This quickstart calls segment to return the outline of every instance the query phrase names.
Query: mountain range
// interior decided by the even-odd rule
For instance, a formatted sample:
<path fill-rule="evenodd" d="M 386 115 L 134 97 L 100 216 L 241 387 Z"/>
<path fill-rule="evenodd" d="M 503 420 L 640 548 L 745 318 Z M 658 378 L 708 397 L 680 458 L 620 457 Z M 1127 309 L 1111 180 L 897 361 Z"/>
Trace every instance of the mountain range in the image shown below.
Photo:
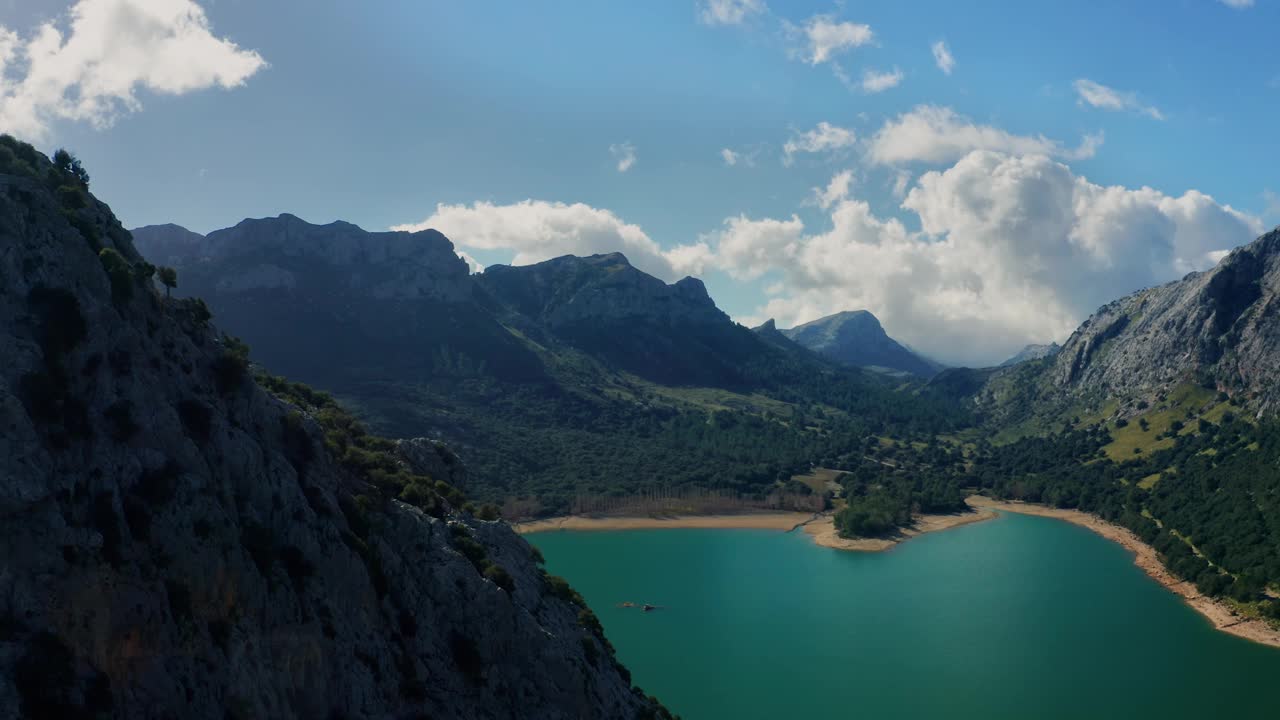
<path fill-rule="evenodd" d="M 136 229 L 133 236 L 144 253 L 186 252 L 171 258 L 179 273 L 178 293 L 202 297 L 223 329 L 244 339 L 264 366 L 336 392 L 381 431 L 394 435 L 430 434 L 452 442 L 472 465 L 472 493 L 491 501 L 534 496 L 548 510 L 567 511 L 578 493 L 633 492 L 642 487 L 713 483 L 762 497 L 813 460 L 853 451 L 838 440 L 840 434 L 865 432 L 867 423 L 898 432 L 953 425 L 955 420 L 923 400 L 895 392 L 889 378 L 832 360 L 784 337 L 753 332 L 729 320 L 694 277 L 667 284 L 634 268 L 621 254 L 558 258 L 521 267 L 495 265 L 474 276 L 439 232 L 368 233 L 344 222 L 318 226 L 284 215 L 248 221 L 209 234 L 203 243 L 189 243 L 190 233 L 173 225 Z M 897 346 L 881 332 L 868 336 L 882 347 Z M 708 413 L 721 419 L 707 433 Z M 842 334 L 843 348 L 853 344 L 851 334 Z"/>

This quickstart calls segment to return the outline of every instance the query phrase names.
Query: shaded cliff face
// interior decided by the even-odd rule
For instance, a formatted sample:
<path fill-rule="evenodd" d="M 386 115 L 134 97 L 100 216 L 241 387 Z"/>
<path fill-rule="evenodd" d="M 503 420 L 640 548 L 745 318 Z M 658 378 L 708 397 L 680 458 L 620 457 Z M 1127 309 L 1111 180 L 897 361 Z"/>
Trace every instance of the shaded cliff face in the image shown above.
<path fill-rule="evenodd" d="M 863 310 L 837 313 L 781 332 L 800 345 L 844 364 L 888 371 L 903 372 L 925 378 L 933 377 L 941 367 L 916 354 L 888 336 L 873 313 Z"/>
<path fill-rule="evenodd" d="M 633 267 L 621 253 L 585 257 L 567 256 L 527 266 L 492 266 L 475 278 L 481 290 L 493 299 L 504 319 L 532 333 L 545 335 L 601 359 L 615 367 L 659 383 L 678 385 L 740 386 L 746 382 L 744 365 L 760 354 L 773 351 L 748 330 L 735 324 L 713 303 L 702 282 L 690 276 L 670 285 Z"/>
<path fill-rule="evenodd" d="M 391 444 L 362 434 L 329 398 L 275 379 L 265 388 L 251 377 L 240 345 L 217 334 L 200 302 L 164 298 L 152 288 L 149 271 L 108 209 L 58 174 L 42 156 L 0 168 L 0 424 L 0 714 L 39 717 L 315 717 L 552 718 L 651 717 L 663 711 L 633 689 L 577 594 L 545 577 L 531 548 L 502 522 L 484 522 L 456 509 L 465 475 L 456 457 L 432 442 Z"/>
<path fill-rule="evenodd" d="M 670 285 L 633 267 L 621 253 L 584 257 L 566 256 L 527 266 L 490 266 L 478 279 L 481 285 L 497 299 L 519 313 L 557 328 L 581 324 L 632 320 L 656 323 L 721 323 L 729 320 L 714 304 L 701 281 L 693 278 L 685 278 Z"/>
<path fill-rule="evenodd" d="M 454 253 L 452 243 L 437 231 L 370 233 L 348 223 L 313 225 L 288 214 L 273 218 L 247 220 L 192 243 L 189 232 L 177 226 L 153 226 L 136 230 L 135 239 L 139 252 L 156 263 L 173 265 L 179 269 L 176 294 L 203 298 L 215 310 L 220 324 L 254 347 L 255 357 L 274 371 L 344 392 L 365 378 L 420 377 L 439 373 L 442 364 L 471 366 L 483 363 L 487 372 L 501 379 L 535 382 L 544 378 L 540 361 L 473 299 L 473 286 L 466 263 Z"/>

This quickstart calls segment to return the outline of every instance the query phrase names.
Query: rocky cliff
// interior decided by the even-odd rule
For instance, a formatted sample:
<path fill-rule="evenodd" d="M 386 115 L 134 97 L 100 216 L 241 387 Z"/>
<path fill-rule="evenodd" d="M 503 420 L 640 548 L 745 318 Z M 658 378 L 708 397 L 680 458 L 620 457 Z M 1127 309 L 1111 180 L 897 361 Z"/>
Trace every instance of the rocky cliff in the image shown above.
<path fill-rule="evenodd" d="M 1047 373 L 1053 387 L 1075 394 L 1097 390 L 1129 397 L 1146 397 L 1160 393 L 1181 382 L 1193 381 L 1236 397 L 1263 414 L 1274 414 L 1280 401 L 1280 298 L 1280 229 L 1232 251 L 1209 271 L 1191 274 L 1180 281 L 1145 290 L 1105 305 L 1067 340 Z"/>
<path fill-rule="evenodd" d="M 1158 287 L 1143 290 L 1104 305 L 1072 334 L 1057 353 L 984 374 L 985 384 L 973 395 L 978 409 L 997 422 L 1020 419 L 1030 413 L 1046 417 L 1067 414 L 1134 415 L 1183 386 L 1198 386 L 1260 416 L 1276 415 L 1280 405 L 1280 283 L 1280 230 L 1275 230 L 1231 252 L 1213 268 Z"/>
<path fill-rule="evenodd" d="M 781 332 L 800 345 L 844 364 L 890 372 L 907 373 L 925 378 L 934 376 L 942 367 L 916 354 L 887 335 L 877 318 L 870 312 L 862 310 L 836 313 Z"/>
<path fill-rule="evenodd" d="M 216 331 L 202 302 L 166 298 L 152 287 L 152 268 L 135 252 L 129 235 L 74 174 L 6 137 L 0 151 L 0 507 L 0 717 L 321 717 L 544 718 L 655 717 L 666 713 L 632 687 L 580 596 L 540 570 L 538 555 L 504 523 L 472 516 L 454 485 L 466 480 L 459 459 L 432 442 L 389 443 L 370 436 L 326 395 L 251 372 L 242 345 Z M 417 282 L 407 277 L 369 281 L 397 294 Z"/>

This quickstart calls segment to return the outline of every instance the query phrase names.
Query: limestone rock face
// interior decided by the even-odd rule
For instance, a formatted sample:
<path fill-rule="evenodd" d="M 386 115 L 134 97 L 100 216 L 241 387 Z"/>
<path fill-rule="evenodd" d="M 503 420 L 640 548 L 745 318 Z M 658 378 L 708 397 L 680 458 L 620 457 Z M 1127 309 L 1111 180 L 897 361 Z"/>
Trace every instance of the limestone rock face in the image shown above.
<path fill-rule="evenodd" d="M 1056 355 L 1062 348 L 1056 343 L 1050 343 L 1048 344 L 1029 344 L 1012 356 L 1000 364 L 1000 367 L 1006 367 L 1033 360 L 1037 360 Z"/>
<path fill-rule="evenodd" d="M 1137 292 L 1104 305 L 1078 328 L 1055 355 L 989 372 L 985 386 L 973 395 L 977 407 L 997 418 L 1017 416 L 1022 407 L 1044 412 L 1071 407 L 1100 408 L 1107 400 L 1117 400 L 1119 415 L 1134 414 L 1144 400 L 1148 403 L 1181 385 L 1194 384 L 1225 394 L 1260 417 L 1280 411 L 1280 253 L 1280 230 L 1274 230 L 1251 243 L 1234 250 L 1209 271 L 1189 274 L 1181 280 Z"/>
<path fill-rule="evenodd" d="M 467 482 L 467 470 L 459 457 L 446 445 L 439 441 L 427 438 L 415 438 L 397 441 L 397 450 L 413 472 L 444 481 L 460 489 L 465 489 Z"/>
<path fill-rule="evenodd" d="M 1180 382 L 1194 381 L 1231 394 L 1261 414 L 1274 414 L 1280 401 L 1280 271 L 1280 230 L 1276 230 L 1232 252 L 1211 269 L 1162 286 L 1144 290 L 1106 305 L 1084 323 L 1063 346 L 1048 373 L 1053 386 L 1073 394 L 1099 389 L 1130 397 L 1149 397 Z"/>
<path fill-rule="evenodd" d="M 655 705 L 637 692 L 574 596 L 549 584 L 528 544 L 502 522 L 482 522 L 445 505 L 432 515 L 390 498 L 363 512 L 372 490 L 331 454 L 315 418 L 267 393 L 236 361 L 235 347 L 211 326 L 195 301 L 167 299 L 155 290 L 129 237 L 106 207 L 89 196 L 86 208 L 75 208 L 40 179 L 0 175 L 0 572 L 0 717 L 94 717 L 601 718 L 652 716 Z M 414 277 L 417 257 L 450 249 L 436 234 L 399 235 L 375 248 L 336 241 L 350 226 L 319 228 L 286 219 L 245 225 L 209 241 L 210 252 L 231 252 L 244 238 L 268 244 L 294 233 L 307 233 L 317 262 L 348 253 L 377 253 L 395 273 L 358 279 L 378 293 L 455 292 L 466 270 Z M 466 471 L 448 449 L 427 441 L 405 441 L 401 455 L 435 479 L 463 485 Z M 474 544 L 510 578 L 501 587 L 462 551 Z M 36 176 L 53 170 L 41 156 Z"/>

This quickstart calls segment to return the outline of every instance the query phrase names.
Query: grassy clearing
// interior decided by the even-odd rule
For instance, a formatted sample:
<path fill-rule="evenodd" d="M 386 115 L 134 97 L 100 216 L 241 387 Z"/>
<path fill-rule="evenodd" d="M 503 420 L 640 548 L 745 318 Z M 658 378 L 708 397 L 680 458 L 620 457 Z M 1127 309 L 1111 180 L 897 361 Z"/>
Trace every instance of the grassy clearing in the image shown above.
<path fill-rule="evenodd" d="M 1175 440 L 1167 435 L 1179 421 L 1182 425 L 1175 434 L 1187 434 L 1197 432 L 1198 420 L 1203 417 L 1207 407 L 1213 402 L 1215 395 L 1212 391 L 1194 384 L 1184 384 L 1177 387 L 1162 401 L 1142 414 L 1129 420 L 1124 427 L 1112 426 L 1111 431 L 1113 441 L 1103 448 L 1109 458 L 1117 462 L 1123 462 L 1143 454 L 1147 454 L 1172 447 Z"/>
<path fill-rule="evenodd" d="M 788 418 L 792 416 L 794 409 L 793 405 L 759 394 L 746 395 L 716 388 L 692 387 L 671 387 L 647 383 L 640 381 L 638 385 L 643 384 L 644 389 L 661 398 L 677 404 L 696 407 L 710 411 L 729 410 L 759 414 L 767 412 L 783 418 Z M 831 413 L 839 413 L 832 408 Z"/>
<path fill-rule="evenodd" d="M 829 490 L 833 492 L 841 488 L 836 481 L 843 471 L 825 468 L 815 468 L 812 472 L 800 475 L 793 475 L 791 479 L 802 483 L 809 487 L 816 493 L 821 493 Z"/>
<path fill-rule="evenodd" d="M 1143 478 L 1137 483 L 1138 487 L 1148 491 L 1157 484 L 1161 478 L 1162 473 L 1154 473 Z"/>

